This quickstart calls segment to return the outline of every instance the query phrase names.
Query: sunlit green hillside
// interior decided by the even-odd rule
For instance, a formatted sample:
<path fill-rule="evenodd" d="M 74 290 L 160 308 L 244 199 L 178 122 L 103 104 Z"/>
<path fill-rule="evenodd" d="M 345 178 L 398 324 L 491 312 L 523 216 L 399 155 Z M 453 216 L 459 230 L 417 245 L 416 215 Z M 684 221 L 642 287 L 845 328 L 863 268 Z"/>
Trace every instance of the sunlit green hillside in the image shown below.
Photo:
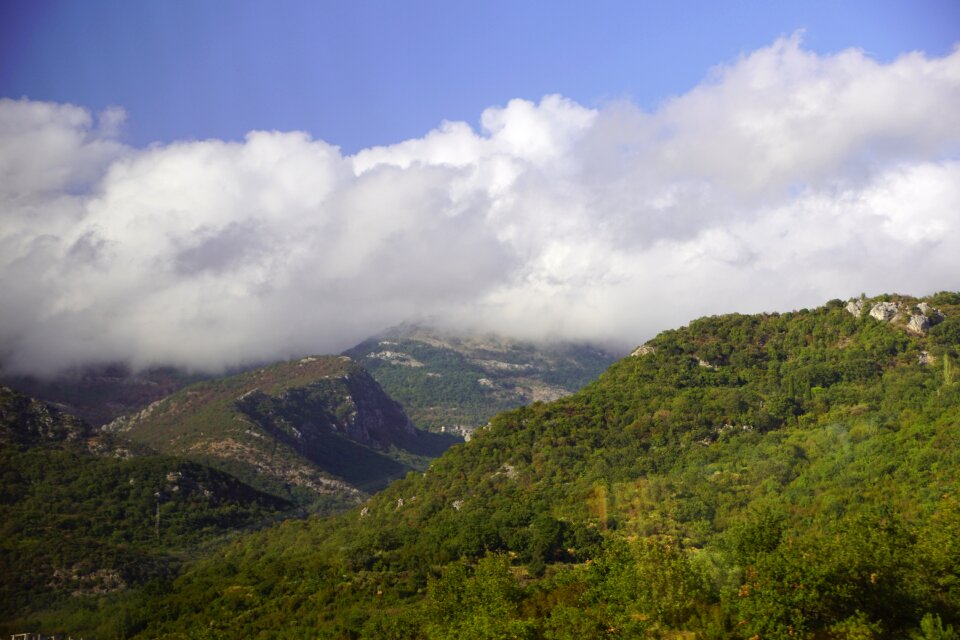
<path fill-rule="evenodd" d="M 117 605 L 143 637 L 374 638 L 948 638 L 960 624 L 960 326 L 960 294 L 942 293 L 921 301 L 901 295 L 863 301 L 859 308 L 836 300 L 818 309 L 779 314 L 714 316 L 659 335 L 574 396 L 501 414 L 468 443 L 452 448 L 422 473 L 413 473 L 342 517 L 288 522 L 245 538 L 190 567 L 165 593 L 133 593 Z M 869 313 L 883 300 L 897 303 L 880 321 Z M 910 328 L 915 315 L 931 321 L 922 332 Z"/>

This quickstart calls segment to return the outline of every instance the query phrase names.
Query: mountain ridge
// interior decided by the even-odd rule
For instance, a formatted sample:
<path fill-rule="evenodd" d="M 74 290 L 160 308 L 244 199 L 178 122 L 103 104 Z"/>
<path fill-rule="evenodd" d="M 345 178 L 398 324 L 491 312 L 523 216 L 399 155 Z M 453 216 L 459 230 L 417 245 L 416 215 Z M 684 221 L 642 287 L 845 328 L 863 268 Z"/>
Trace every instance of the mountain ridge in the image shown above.
<path fill-rule="evenodd" d="M 81 418 L 94 427 L 99 427 L 123 415 L 139 410 L 187 385 L 212 376 L 184 371 L 173 367 L 155 367 L 136 372 L 124 363 L 98 364 L 70 368 L 55 376 L 43 377 L 5 372 L 0 362 L 0 382 L 25 394 L 54 406 L 62 411 Z"/>
<path fill-rule="evenodd" d="M 183 638 L 201 629 L 213 637 L 450 638 L 510 637 L 549 640 L 602 637 L 719 638 L 948 638 L 960 621 L 960 388 L 954 372 L 960 353 L 960 293 L 944 292 L 924 298 L 878 296 L 853 315 L 842 301 L 787 313 L 711 316 L 659 334 L 577 393 L 549 403 L 539 402 L 499 414 L 470 439 L 340 516 L 289 521 L 242 538 L 196 561 L 160 592 L 129 592 L 107 610 L 126 614 L 140 638 Z M 910 318 L 877 320 L 868 310 L 883 301 L 915 314 L 924 301 L 944 317 L 922 333 L 909 328 Z"/>
<path fill-rule="evenodd" d="M 147 623 L 148 635 L 171 637 L 198 619 L 223 633 L 270 634 L 278 601 L 326 603 L 297 625 L 339 638 L 521 637 L 525 638 L 668 637 L 907 637 L 924 629 L 946 629 L 960 619 L 960 595 L 954 587 L 959 555 L 960 387 L 950 375 L 960 347 L 960 294 L 945 293 L 927 298 L 946 318 L 922 336 L 898 325 L 848 313 L 842 301 L 785 314 L 735 315 L 705 318 L 655 336 L 644 353 L 622 359 L 579 393 L 551 403 L 537 403 L 501 414 L 471 440 L 435 460 L 424 474 L 411 475 L 372 498 L 366 505 L 337 518 L 292 524 L 254 536 L 244 547 L 199 564 L 178 583 L 177 590 L 205 604 L 175 610 L 181 621 Z M 207 586 L 223 562 L 240 563 L 248 574 L 238 584 L 255 595 L 235 622 L 210 614 L 227 602 Z M 295 573 L 311 566 L 308 582 L 273 583 L 271 594 L 260 589 L 268 558 Z M 897 303 L 915 305 L 918 299 L 895 295 Z"/>

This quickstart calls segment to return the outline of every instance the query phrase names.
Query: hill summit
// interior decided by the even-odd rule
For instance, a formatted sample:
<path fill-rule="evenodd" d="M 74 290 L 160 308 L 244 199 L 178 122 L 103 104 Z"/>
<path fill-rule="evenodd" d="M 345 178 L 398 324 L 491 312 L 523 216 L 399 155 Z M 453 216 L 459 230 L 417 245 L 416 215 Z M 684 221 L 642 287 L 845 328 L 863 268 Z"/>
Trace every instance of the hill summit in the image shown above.
<path fill-rule="evenodd" d="M 749 639 L 954 638 L 960 623 L 960 388 L 956 371 L 960 350 L 960 293 L 945 292 L 924 298 L 896 295 L 831 302 L 817 309 L 702 318 L 652 338 L 574 395 L 501 413 L 419 473 L 409 473 L 356 508 L 334 517 L 291 520 L 235 540 L 191 564 L 173 581 L 98 603 L 98 613 L 68 630 L 93 632 L 106 621 L 126 617 L 129 631 L 145 638 L 218 637 L 305 637 L 391 639 L 513 638 L 555 640 L 590 638 L 732 638 Z M 238 397 L 256 387 L 273 399 L 284 392 L 250 380 L 222 395 L 235 410 Z"/>
<path fill-rule="evenodd" d="M 174 637 L 197 624 L 228 637 L 301 631 L 334 638 L 543 638 L 548 640 L 603 637 L 802 638 L 951 637 L 960 619 L 960 385 L 954 372 L 960 350 L 960 293 L 944 293 L 922 299 L 891 295 L 864 301 L 859 313 L 850 313 L 844 300 L 788 313 L 708 317 L 658 335 L 575 395 L 502 413 L 464 445 L 452 448 L 421 474 L 411 474 L 342 517 L 293 523 L 263 532 L 193 567 L 162 602 L 165 617 L 145 621 L 144 637 Z M 908 325 L 925 303 L 943 317 L 923 333 Z M 895 303 L 903 320 L 878 319 L 868 311 L 880 303 Z M 273 626 L 290 609 L 300 612 L 295 621 Z M 232 589 L 251 595 L 233 610 Z"/>

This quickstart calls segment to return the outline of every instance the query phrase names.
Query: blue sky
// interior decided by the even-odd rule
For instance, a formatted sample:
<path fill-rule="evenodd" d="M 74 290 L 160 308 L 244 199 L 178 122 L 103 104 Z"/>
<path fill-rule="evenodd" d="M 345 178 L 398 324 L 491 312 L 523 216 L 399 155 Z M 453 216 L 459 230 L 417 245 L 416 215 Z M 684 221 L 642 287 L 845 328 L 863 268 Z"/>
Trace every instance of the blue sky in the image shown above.
<path fill-rule="evenodd" d="M 330 2 L 192 0 L 0 0 L 0 301 L 0 369 L 50 373 L 74 364 L 124 361 L 136 367 L 171 364 L 208 371 L 312 353 L 337 353 L 394 324 L 426 318 L 445 327 L 490 331 L 536 340 L 563 338 L 626 350 L 703 314 L 793 310 L 851 296 L 960 290 L 960 2 L 953 0 L 650 2 Z"/>
<path fill-rule="evenodd" d="M 95 111 L 114 104 L 127 110 L 125 140 L 137 146 L 180 139 L 240 139 L 249 130 L 304 130 L 349 152 L 420 136 L 446 119 L 476 123 L 482 110 L 518 97 L 534 100 L 556 92 L 590 107 L 625 97 L 650 110 L 669 96 L 685 92 L 704 78 L 710 68 L 804 28 L 804 47 L 822 54 L 856 46 L 882 62 L 913 49 L 944 56 L 960 38 L 960 3 L 955 0 L 770 2 L 741 0 L 696 2 L 411 1 L 238 1 L 4 0 L 0 5 L 0 96 L 79 104 Z"/>

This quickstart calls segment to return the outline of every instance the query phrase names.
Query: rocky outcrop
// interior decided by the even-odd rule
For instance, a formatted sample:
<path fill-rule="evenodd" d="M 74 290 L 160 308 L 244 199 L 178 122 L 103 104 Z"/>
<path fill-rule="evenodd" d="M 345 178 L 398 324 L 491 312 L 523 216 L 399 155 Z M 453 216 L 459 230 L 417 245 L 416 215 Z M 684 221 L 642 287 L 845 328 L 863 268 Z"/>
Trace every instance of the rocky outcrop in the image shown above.
<path fill-rule="evenodd" d="M 921 302 L 916 305 L 917 313 L 911 314 L 907 325 L 907 329 L 915 333 L 924 334 L 933 326 L 945 319 L 943 313 L 938 309 L 933 308 L 929 303 Z"/>
<path fill-rule="evenodd" d="M 860 318 L 862 314 L 864 307 L 864 301 L 861 299 L 854 300 L 849 300 L 845 308 L 845 310 L 855 317 Z"/>
<path fill-rule="evenodd" d="M 118 433 L 129 430 L 132 425 L 147 419 L 151 414 L 160 404 L 161 399 L 152 403 L 140 411 L 129 415 L 123 415 L 100 427 L 100 431 L 108 433 Z"/>
<path fill-rule="evenodd" d="M 47 586 L 56 591 L 68 591 L 72 597 L 78 597 L 102 595 L 127 589 L 128 585 L 117 569 L 95 568 L 92 562 L 79 562 L 67 567 L 63 567 L 55 569 Z"/>
<path fill-rule="evenodd" d="M 900 310 L 900 305 L 895 302 L 878 302 L 871 307 L 869 315 L 879 321 L 887 322 L 891 321 L 896 317 Z"/>
<path fill-rule="evenodd" d="M 910 332 L 921 335 L 926 334 L 930 328 L 944 319 L 943 313 L 926 302 L 920 302 L 914 307 L 902 302 L 884 301 L 873 304 L 870 308 L 869 315 L 878 321 L 901 324 Z M 864 307 L 864 300 L 850 300 L 845 309 L 853 315 L 859 317 Z"/>
<path fill-rule="evenodd" d="M 68 448 L 78 452 L 94 454 L 98 456 L 123 458 L 150 453 L 149 449 L 127 441 L 117 435 L 100 432 L 81 419 L 63 411 L 54 406 L 18 392 L 8 387 L 0 385 L 0 444 L 10 444 L 21 447 L 51 446 Z"/>
<path fill-rule="evenodd" d="M 0 441 L 26 445 L 32 445 L 48 443 L 80 443 L 93 435 L 93 430 L 87 423 L 48 404 L 22 394 L 6 386 L 0 386 Z"/>
<path fill-rule="evenodd" d="M 907 324 L 908 329 L 914 332 L 923 334 L 927 332 L 930 326 L 930 319 L 926 316 L 922 314 L 912 314 Z"/>
<path fill-rule="evenodd" d="M 425 365 L 406 353 L 389 350 L 383 350 L 369 355 L 368 357 L 379 359 L 394 365 L 418 368 Z"/>
<path fill-rule="evenodd" d="M 645 345 L 638 346 L 633 352 L 629 355 L 633 357 L 638 357 L 654 353 L 656 352 L 656 348 L 650 345 Z"/>

